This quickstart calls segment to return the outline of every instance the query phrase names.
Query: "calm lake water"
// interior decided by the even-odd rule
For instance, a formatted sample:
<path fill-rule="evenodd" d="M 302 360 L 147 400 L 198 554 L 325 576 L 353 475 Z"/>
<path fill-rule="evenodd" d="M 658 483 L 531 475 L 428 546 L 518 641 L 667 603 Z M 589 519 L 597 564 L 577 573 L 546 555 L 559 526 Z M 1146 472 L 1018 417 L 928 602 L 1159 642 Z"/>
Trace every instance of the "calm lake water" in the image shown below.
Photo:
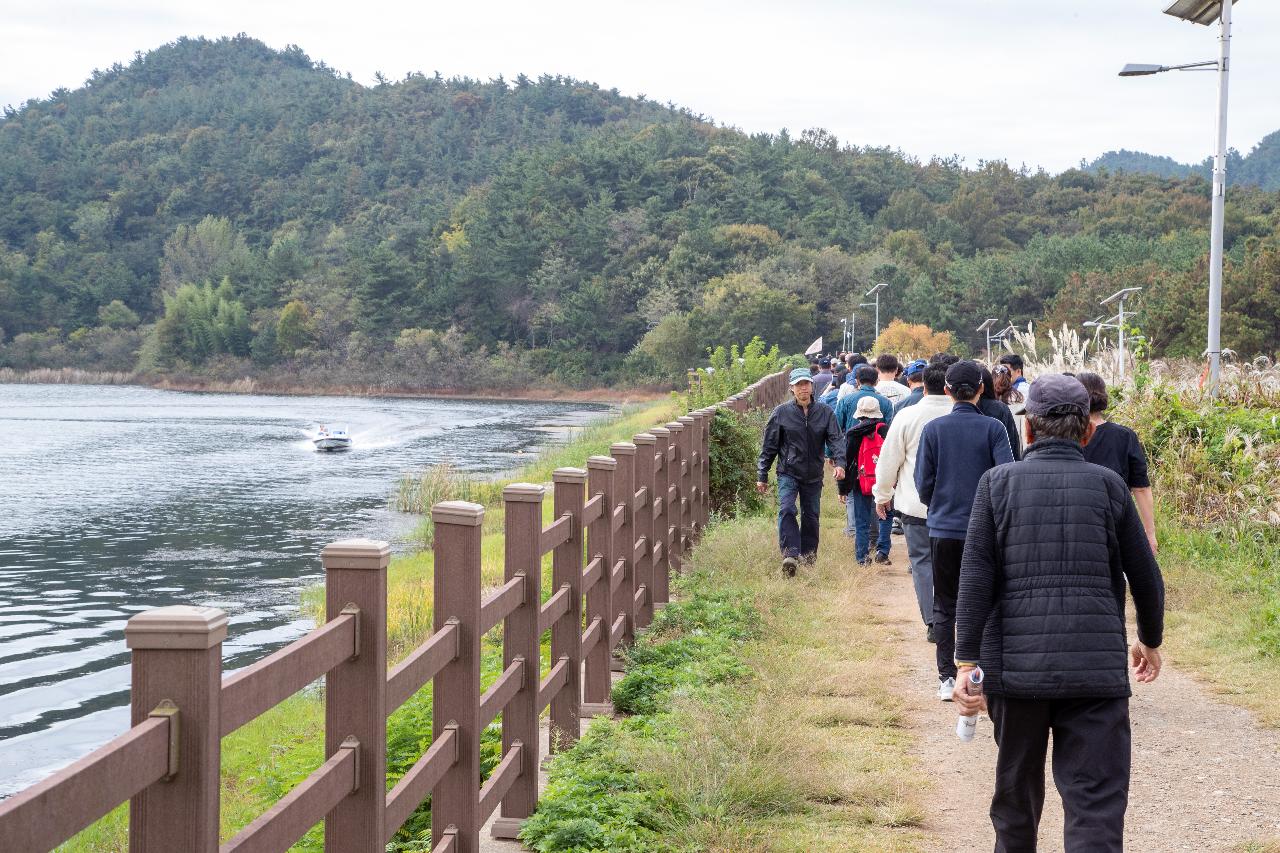
<path fill-rule="evenodd" d="M 177 603 L 219 606 L 230 614 L 223 668 L 243 667 L 313 627 L 299 612 L 299 591 L 321 579 L 319 551 L 329 541 L 357 536 L 395 540 L 409 532 L 418 520 L 387 509 L 400 474 L 442 461 L 482 473 L 510 469 L 519 453 L 562 438 L 568 430 L 608 410 L 592 404 L 201 394 L 127 387 L 0 384 L 0 796 L 14 793 L 127 729 L 129 669 L 122 629 L 129 616 L 140 610 Z M 319 423 L 349 426 L 354 446 L 346 453 L 315 453 L 309 439 Z"/>

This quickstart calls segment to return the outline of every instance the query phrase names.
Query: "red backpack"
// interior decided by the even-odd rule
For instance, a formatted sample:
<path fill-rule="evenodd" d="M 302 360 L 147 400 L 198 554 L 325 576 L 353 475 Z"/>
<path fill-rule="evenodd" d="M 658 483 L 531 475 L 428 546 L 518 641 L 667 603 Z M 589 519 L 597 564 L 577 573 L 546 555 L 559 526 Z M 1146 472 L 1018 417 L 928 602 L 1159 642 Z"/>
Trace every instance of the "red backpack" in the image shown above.
<path fill-rule="evenodd" d="M 885 440 L 886 426 L 881 422 L 873 428 L 872 432 L 862 438 L 857 455 L 857 474 L 861 493 L 865 495 L 871 495 L 876 479 L 876 466 Z"/>

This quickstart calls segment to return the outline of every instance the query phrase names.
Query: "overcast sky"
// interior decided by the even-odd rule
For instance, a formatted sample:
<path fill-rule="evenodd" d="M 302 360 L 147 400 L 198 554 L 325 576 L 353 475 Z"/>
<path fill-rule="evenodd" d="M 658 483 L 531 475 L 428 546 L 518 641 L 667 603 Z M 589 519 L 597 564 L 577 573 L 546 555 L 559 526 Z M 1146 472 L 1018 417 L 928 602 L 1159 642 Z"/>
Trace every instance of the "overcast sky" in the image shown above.
<path fill-rule="evenodd" d="M 1170 0 L 861 0 L 577 2 L 419 2 L 307 0 L 224 0 L 199 4 L 185 0 L 0 0 L 0 104 L 18 104 L 62 86 L 78 88 L 94 67 L 107 67 L 182 36 L 248 34 L 278 48 L 297 43 L 312 57 L 370 84 L 378 70 L 395 80 L 412 71 L 477 77 L 562 74 L 683 106 L 749 132 L 824 127 L 846 143 L 895 147 L 917 157 L 960 155 L 970 165 L 987 158 L 1059 171 L 1111 149 L 1127 148 L 1198 162 L 1212 153 L 1216 76 L 1208 72 L 1183 72 L 1123 80 L 1115 75 L 1124 62 L 1180 63 L 1217 58 L 1217 27 L 1192 26 L 1161 13 Z M 1246 153 L 1265 135 L 1280 128 L 1280 2 L 1246 0 L 1235 6 L 1229 144 Z"/>

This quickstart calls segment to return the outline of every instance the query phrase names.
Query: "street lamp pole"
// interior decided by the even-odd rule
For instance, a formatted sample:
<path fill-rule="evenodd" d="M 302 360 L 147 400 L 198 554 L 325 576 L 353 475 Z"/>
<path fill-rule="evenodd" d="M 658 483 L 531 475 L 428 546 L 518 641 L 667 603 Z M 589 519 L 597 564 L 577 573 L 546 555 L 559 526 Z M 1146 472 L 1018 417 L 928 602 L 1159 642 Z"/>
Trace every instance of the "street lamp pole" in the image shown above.
<path fill-rule="evenodd" d="M 990 366 L 992 358 L 991 343 L 992 340 L 991 329 L 998 320 L 997 318 L 988 318 L 974 331 L 982 333 L 985 333 L 987 362 Z"/>
<path fill-rule="evenodd" d="M 1124 303 L 1126 298 L 1142 290 L 1141 286 L 1125 288 L 1101 301 L 1101 305 L 1109 307 L 1114 301 L 1118 306 L 1118 312 L 1115 318 L 1118 337 L 1117 362 L 1119 380 L 1123 385 L 1126 368 L 1125 345 L 1125 323 L 1126 315 Z"/>
<path fill-rule="evenodd" d="M 1218 104 L 1212 198 L 1208 334 L 1209 376 L 1209 394 L 1217 397 L 1220 375 L 1221 341 L 1221 310 L 1224 214 L 1226 167 L 1226 141 L 1231 20 L 1232 2 L 1223 2 L 1220 16 L 1220 46 Z"/>
<path fill-rule="evenodd" d="M 880 312 L 879 308 L 880 300 L 880 292 L 889 286 L 888 283 L 882 282 L 873 286 L 864 296 L 875 296 L 875 300 L 874 304 L 875 310 L 875 337 L 877 341 L 880 333 Z"/>
<path fill-rule="evenodd" d="M 1164 12 L 1182 20 L 1207 26 L 1216 20 L 1220 27 L 1220 54 L 1218 60 L 1173 66 L 1129 64 L 1120 72 L 1121 76 L 1143 76 L 1171 70 L 1187 70 L 1214 66 L 1218 72 L 1218 83 L 1215 150 L 1214 155 L 1211 206 L 1211 231 L 1207 344 L 1206 353 L 1209 359 L 1209 376 L 1208 389 L 1211 396 L 1217 396 L 1220 378 L 1221 356 L 1221 312 L 1224 210 L 1226 174 L 1226 141 L 1232 7 L 1237 0 L 1175 0 Z"/>

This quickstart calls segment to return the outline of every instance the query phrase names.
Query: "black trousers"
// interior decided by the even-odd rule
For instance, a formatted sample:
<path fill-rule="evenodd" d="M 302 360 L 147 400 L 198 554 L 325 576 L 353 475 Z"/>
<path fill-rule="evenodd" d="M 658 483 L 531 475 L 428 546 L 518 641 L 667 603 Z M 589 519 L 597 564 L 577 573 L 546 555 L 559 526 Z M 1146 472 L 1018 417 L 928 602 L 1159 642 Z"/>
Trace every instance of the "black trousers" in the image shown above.
<path fill-rule="evenodd" d="M 955 640 L 955 622 L 961 562 L 965 544 L 963 539 L 943 539 L 930 537 L 930 546 L 933 565 L 933 622 L 936 641 L 936 660 L 940 679 L 954 678 L 958 672 L 954 662 Z"/>
<path fill-rule="evenodd" d="M 996 787 L 990 811 L 997 838 L 995 853 L 1034 853 L 1037 848 L 1037 831 L 1045 795 L 1045 759 L 1050 731 L 1053 736 L 1052 773 L 1065 809 L 1065 853 L 1120 853 L 1123 849 L 1123 830 L 1130 776 L 1131 742 L 1128 698 L 1039 700 L 1014 699 L 992 694 L 986 697 L 998 747 Z"/>

